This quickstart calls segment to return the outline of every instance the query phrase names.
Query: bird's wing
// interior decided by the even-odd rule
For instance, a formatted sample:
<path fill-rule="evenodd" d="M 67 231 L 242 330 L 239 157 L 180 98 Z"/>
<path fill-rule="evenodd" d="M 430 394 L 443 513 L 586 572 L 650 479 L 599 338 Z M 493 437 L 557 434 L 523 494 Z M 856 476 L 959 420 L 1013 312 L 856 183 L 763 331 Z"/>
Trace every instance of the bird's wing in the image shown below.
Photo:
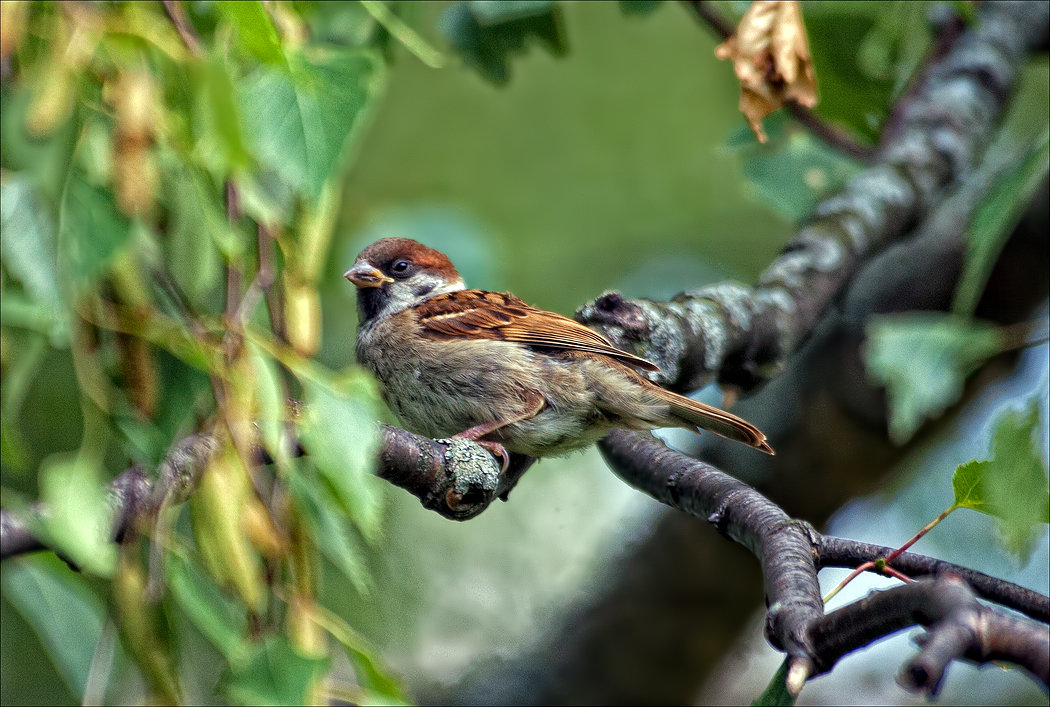
<path fill-rule="evenodd" d="M 606 355 L 634 367 L 649 371 L 660 370 L 655 364 L 614 347 L 604 336 L 565 316 L 533 307 L 511 294 L 473 290 L 462 290 L 437 296 L 422 303 L 415 308 L 425 337 L 436 339 L 472 338 L 510 341 L 543 348 L 584 351 Z"/>

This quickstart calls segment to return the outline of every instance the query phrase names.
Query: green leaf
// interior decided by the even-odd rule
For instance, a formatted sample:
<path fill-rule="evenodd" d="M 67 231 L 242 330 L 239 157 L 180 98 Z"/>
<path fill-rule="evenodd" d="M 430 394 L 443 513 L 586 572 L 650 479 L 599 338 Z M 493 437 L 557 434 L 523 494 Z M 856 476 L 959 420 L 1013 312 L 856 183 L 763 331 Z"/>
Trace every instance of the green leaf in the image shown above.
<path fill-rule="evenodd" d="M 392 37 L 397 39 L 405 48 L 426 65 L 432 68 L 442 68 L 447 62 L 444 55 L 419 34 L 404 20 L 383 0 L 361 0 L 361 5 L 382 28 Z"/>
<path fill-rule="evenodd" d="M 484 26 L 493 26 L 549 14 L 557 8 L 557 4 L 552 0 L 470 0 L 469 6 L 472 13 Z"/>
<path fill-rule="evenodd" d="M 341 381 L 337 382 L 318 377 L 302 377 L 306 409 L 300 421 L 301 439 L 318 471 L 330 486 L 344 511 L 370 541 L 378 537 L 381 495 L 379 484 L 372 473 L 380 443 L 376 420 L 379 408 L 377 391 L 373 380 L 360 370 L 354 369 Z"/>
<path fill-rule="evenodd" d="M 0 459 L 5 470 L 9 468 L 12 474 L 16 473 L 23 478 L 28 478 L 28 452 L 21 436 L 20 431 L 16 426 L 8 422 L 9 417 L 3 416 L 0 420 Z"/>
<path fill-rule="evenodd" d="M 814 112 L 830 121 L 848 128 L 862 143 L 873 144 L 877 141 L 894 96 L 894 81 L 892 77 L 873 77 L 861 69 L 859 48 L 879 39 L 878 33 L 872 40 L 871 34 L 876 27 L 879 17 L 885 14 L 887 3 L 806 3 L 803 8 L 803 16 L 810 44 L 815 74 L 819 85 L 820 100 Z M 926 32 L 926 22 L 918 26 L 908 27 L 908 32 Z"/>
<path fill-rule="evenodd" d="M 336 614 L 322 607 L 318 615 L 321 624 L 345 649 L 348 657 L 354 668 L 358 683 L 366 694 L 361 704 L 397 705 L 410 704 L 407 696 L 396 679 L 373 657 L 377 650 L 371 645 Z"/>
<path fill-rule="evenodd" d="M 763 121 L 770 139 L 766 144 L 759 144 L 750 129 L 745 126 L 729 137 L 724 146 L 728 152 L 737 154 L 748 185 L 758 198 L 790 221 L 798 221 L 808 214 L 821 197 L 847 181 L 862 168 L 860 164 L 820 141 L 809 131 L 793 124 L 782 110 Z"/>
<path fill-rule="evenodd" d="M 245 612 L 238 603 L 224 595 L 217 587 L 206 579 L 196 566 L 173 553 L 167 553 L 165 560 L 165 572 L 167 579 L 167 586 L 181 610 L 205 637 L 216 647 L 231 664 L 239 664 L 247 658 L 248 646 L 245 639 L 248 630 Z"/>
<path fill-rule="evenodd" d="M 0 322 L 4 326 L 25 329 L 47 335 L 53 331 L 55 321 L 46 306 L 32 299 L 25 293 L 13 289 L 9 289 L 3 292 L 3 296 L 0 300 Z M 68 343 L 68 339 L 64 339 L 64 343 Z"/>
<path fill-rule="evenodd" d="M 25 88 L 10 91 L 12 82 L 5 83 L 0 108 L 0 152 L 3 156 L 5 179 L 14 171 L 27 176 L 40 191 L 40 195 L 53 205 L 57 204 L 69 171 L 69 167 L 75 144 L 79 136 L 79 129 L 74 125 L 79 121 L 64 121 L 48 136 L 33 135 L 27 128 L 27 117 L 35 95 L 39 88 L 37 81 L 24 81 Z"/>
<path fill-rule="evenodd" d="M 212 57 L 191 65 L 190 74 L 194 90 L 192 108 L 192 122 L 194 138 L 193 154 L 197 162 L 205 166 L 220 183 L 232 173 L 250 165 L 252 161 L 245 135 L 245 122 L 242 118 L 234 83 L 229 66 L 221 57 Z"/>
<path fill-rule="evenodd" d="M 243 665 L 231 666 L 229 673 L 223 678 L 220 689 L 232 703 L 247 705 L 297 705 L 306 704 L 313 686 L 327 668 L 328 659 L 305 657 L 294 650 L 286 635 L 269 636 L 260 644 L 255 645 L 252 652 Z"/>
<path fill-rule="evenodd" d="M 5 181 L 0 189 L 0 249 L 5 269 L 22 283 L 28 293 L 34 297 L 56 329 L 55 336 L 65 337 L 65 321 L 62 315 L 61 289 L 56 267 L 55 229 L 51 215 L 28 181 L 16 176 Z"/>
<path fill-rule="evenodd" d="M 3 452 L 0 456 L 5 467 L 10 466 L 12 470 L 27 471 L 25 467 L 27 455 L 19 432 L 22 406 L 31 384 L 38 374 L 48 352 L 44 336 L 37 334 L 30 334 L 19 346 L 13 346 L 5 365 L 0 408 L 0 434 L 2 434 Z M 4 309 L 10 296 L 5 294 L 0 304 L 0 312 Z"/>
<path fill-rule="evenodd" d="M 285 420 L 285 400 L 279 371 L 274 361 L 257 344 L 249 343 L 248 348 L 254 374 L 255 394 L 258 410 L 257 420 L 264 445 L 274 460 L 282 452 L 281 448 L 282 432 Z"/>
<path fill-rule="evenodd" d="M 40 470 L 41 496 L 49 511 L 44 520 L 44 528 L 50 541 L 81 569 L 102 576 L 110 576 L 115 569 L 117 556 L 112 537 L 113 516 L 108 493 L 91 464 L 77 456 L 53 455 L 44 461 Z"/>
<path fill-rule="evenodd" d="M 5 561 L 0 579 L 5 598 L 15 607 L 37 634 L 62 679 L 76 696 L 83 695 L 96 645 L 101 634 L 104 614 L 103 604 L 89 589 L 85 580 L 70 570 L 52 556 L 33 556 Z"/>
<path fill-rule="evenodd" d="M 298 502 L 297 507 L 322 553 L 347 579 L 362 596 L 370 595 L 373 588 L 368 568 L 362 559 L 362 550 L 351 536 L 340 512 L 335 511 L 340 508 L 339 499 L 318 484 L 314 474 L 302 471 L 288 476 L 290 490 Z"/>
<path fill-rule="evenodd" d="M 106 191 L 88 184 L 74 174 L 67 189 L 62 211 L 59 246 L 61 262 L 67 263 L 71 274 L 79 280 L 81 285 L 90 283 L 104 273 L 113 259 L 129 242 L 131 233 L 130 224 L 126 217 L 119 212 L 111 194 Z"/>
<path fill-rule="evenodd" d="M 1025 150 L 1024 155 L 1011 162 L 1011 167 L 1002 174 L 978 205 L 967 231 L 967 257 L 953 303 L 953 311 L 966 316 L 973 313 L 1001 250 L 1035 193 L 1043 182 L 1050 168 L 1050 131 L 1045 131 Z"/>
<path fill-rule="evenodd" d="M 987 502 L 984 486 L 984 478 L 992 462 L 973 460 L 964 464 L 959 465 L 953 475 L 952 482 L 954 497 L 954 506 L 961 508 L 970 508 L 983 513 L 993 513 Z"/>
<path fill-rule="evenodd" d="M 796 698 L 789 693 L 786 686 L 786 682 L 789 666 L 789 662 L 786 657 L 761 695 L 750 704 L 755 707 L 790 707 L 794 705 Z"/>
<path fill-rule="evenodd" d="M 236 28 L 238 44 L 249 53 L 267 64 L 286 65 L 279 35 L 271 18 L 262 4 L 256 0 L 220 0 L 217 4 L 218 9 L 231 25 Z"/>
<path fill-rule="evenodd" d="M 303 59 L 294 64 L 292 75 L 272 69 L 259 71 L 243 81 L 240 91 L 240 105 L 253 151 L 264 167 L 272 170 L 307 199 L 316 200 L 327 182 L 340 166 L 352 132 L 360 125 L 375 92 L 379 66 L 377 59 L 365 52 L 344 52 L 318 64 Z"/>
<path fill-rule="evenodd" d="M 297 194 L 274 172 L 265 170 L 256 174 L 245 173 L 237 178 L 237 185 L 243 212 L 257 223 L 272 226 L 281 225 L 292 226 L 298 211 Z"/>
<path fill-rule="evenodd" d="M 902 444 L 912 437 L 924 420 L 938 415 L 960 397 L 966 378 L 986 360 L 1000 352 L 1006 343 L 1000 331 L 990 325 L 966 320 L 952 315 L 928 313 L 910 313 L 875 317 L 869 322 L 863 354 L 869 374 L 873 380 L 885 386 L 889 405 L 889 435 L 897 444 Z"/>
<path fill-rule="evenodd" d="M 1047 461 L 1043 459 L 1036 442 L 1037 435 L 1041 432 L 1038 401 L 1033 399 L 1024 411 L 1008 409 L 997 420 L 992 443 L 992 460 L 969 462 L 958 467 L 952 479 L 956 507 L 969 508 L 998 517 L 1000 540 L 1006 549 L 1023 561 L 1029 560 L 1040 531 L 1039 524 L 1050 523 L 1050 491 L 1048 487 Z"/>
<path fill-rule="evenodd" d="M 204 198 L 201 187 L 195 184 L 196 178 L 189 170 L 179 170 L 171 169 L 166 176 L 166 195 L 169 202 L 170 221 L 163 244 L 167 266 L 175 280 L 194 303 L 199 303 L 218 285 L 222 272 L 222 258 L 217 246 L 218 242 L 230 239 L 232 233 L 226 220 L 218 211 L 217 203 Z"/>
<path fill-rule="evenodd" d="M 529 39 L 534 38 L 545 44 L 554 55 L 565 55 L 567 49 L 561 11 L 557 4 L 548 0 L 500 2 L 489 0 L 475 0 L 471 2 L 459 2 L 447 8 L 439 19 L 439 28 L 463 58 L 466 64 L 475 68 L 487 79 L 498 84 L 506 83 L 509 77 L 509 54 L 523 51 Z"/>

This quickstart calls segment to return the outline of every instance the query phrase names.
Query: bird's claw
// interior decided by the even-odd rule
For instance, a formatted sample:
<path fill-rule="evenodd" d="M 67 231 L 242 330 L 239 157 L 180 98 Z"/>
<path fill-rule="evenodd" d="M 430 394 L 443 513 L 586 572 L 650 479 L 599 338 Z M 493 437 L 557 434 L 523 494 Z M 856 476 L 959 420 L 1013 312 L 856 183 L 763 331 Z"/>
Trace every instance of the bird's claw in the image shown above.
<path fill-rule="evenodd" d="M 501 474 L 505 473 L 509 467 L 510 461 L 509 455 L 504 446 L 497 442 L 481 440 L 475 440 L 476 443 L 483 447 L 496 457 L 501 459 Z"/>

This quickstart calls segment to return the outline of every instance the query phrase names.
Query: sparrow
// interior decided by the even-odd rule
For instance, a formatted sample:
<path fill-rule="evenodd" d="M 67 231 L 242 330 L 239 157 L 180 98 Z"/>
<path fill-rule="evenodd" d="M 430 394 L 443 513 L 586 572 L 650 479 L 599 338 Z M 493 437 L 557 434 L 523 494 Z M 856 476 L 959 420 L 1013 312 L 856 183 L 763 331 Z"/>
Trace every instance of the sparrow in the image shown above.
<path fill-rule="evenodd" d="M 356 286 L 359 321 L 355 351 L 356 359 L 380 381 L 387 402 L 408 430 L 433 438 L 462 438 L 478 442 L 503 461 L 504 471 L 509 461 L 508 451 L 535 457 L 558 456 L 591 445 L 615 427 L 642 430 L 669 427 L 704 429 L 773 454 L 763 432 L 735 415 L 664 389 L 637 372 L 660 370 L 651 362 L 615 347 L 604 336 L 566 316 L 532 307 L 512 294 L 469 289 L 447 256 L 408 238 L 383 238 L 364 248 L 344 277 Z"/>

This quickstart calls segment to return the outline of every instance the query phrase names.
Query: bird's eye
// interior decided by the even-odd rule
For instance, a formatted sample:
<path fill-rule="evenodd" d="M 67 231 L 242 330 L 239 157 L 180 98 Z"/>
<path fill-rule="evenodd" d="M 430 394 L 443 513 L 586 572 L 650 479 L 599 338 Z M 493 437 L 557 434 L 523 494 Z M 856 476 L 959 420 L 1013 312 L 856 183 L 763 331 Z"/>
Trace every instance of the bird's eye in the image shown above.
<path fill-rule="evenodd" d="M 404 259 L 398 259 L 392 263 L 390 269 L 393 274 L 397 274 L 404 275 L 409 269 L 410 264 L 408 260 Z"/>

